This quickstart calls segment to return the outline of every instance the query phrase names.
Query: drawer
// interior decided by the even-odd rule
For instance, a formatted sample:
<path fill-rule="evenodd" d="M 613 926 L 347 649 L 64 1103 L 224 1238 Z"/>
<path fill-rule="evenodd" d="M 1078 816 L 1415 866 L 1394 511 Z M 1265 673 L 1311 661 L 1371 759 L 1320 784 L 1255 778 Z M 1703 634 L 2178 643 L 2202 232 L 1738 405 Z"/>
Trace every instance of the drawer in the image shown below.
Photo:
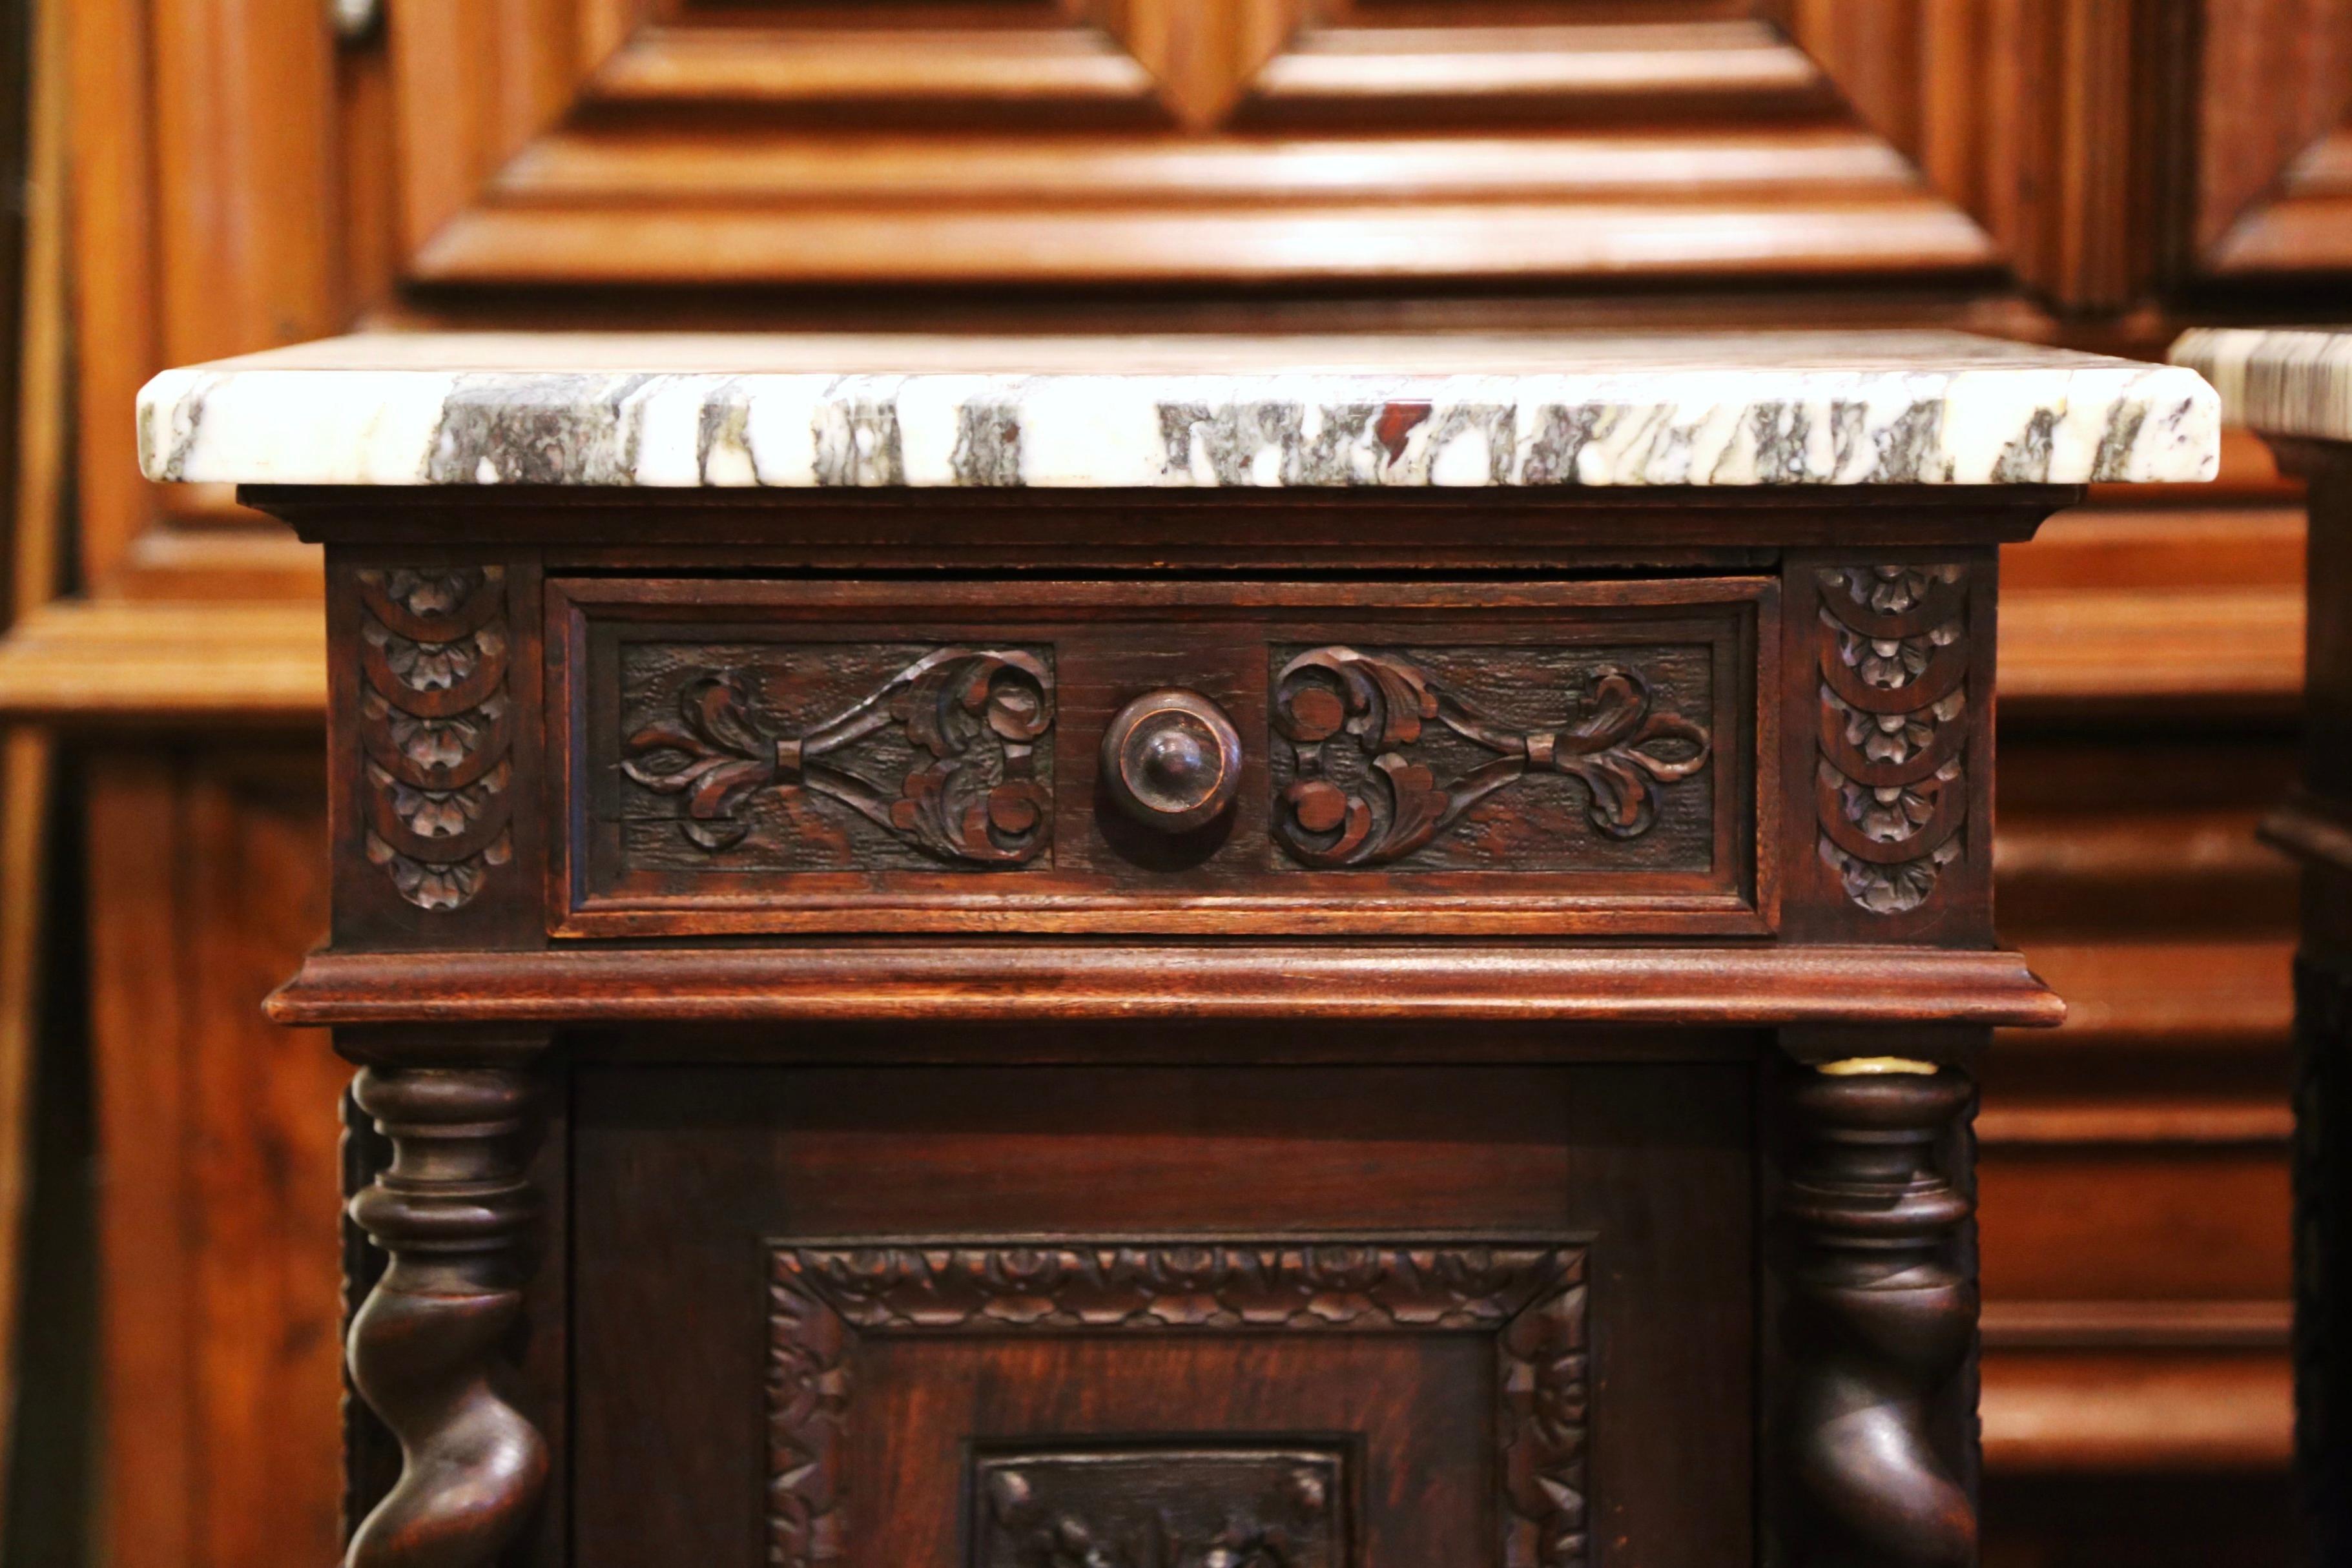
<path fill-rule="evenodd" d="M 978 931 L 1234 933 L 1348 931 L 1404 934 L 1763 932 L 1771 927 L 1770 858 L 1759 852 L 1760 756 L 1771 755 L 1776 584 L 1751 577 L 1439 584 L 572 578 L 548 581 L 551 756 L 561 759 L 550 930 L 564 936 Z"/>

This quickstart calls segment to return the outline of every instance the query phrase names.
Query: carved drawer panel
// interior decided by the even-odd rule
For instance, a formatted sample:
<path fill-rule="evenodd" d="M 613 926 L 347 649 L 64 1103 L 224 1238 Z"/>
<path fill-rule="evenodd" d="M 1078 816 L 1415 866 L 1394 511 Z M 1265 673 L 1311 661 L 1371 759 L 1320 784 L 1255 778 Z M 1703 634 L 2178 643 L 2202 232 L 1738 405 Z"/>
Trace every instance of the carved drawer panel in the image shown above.
<path fill-rule="evenodd" d="M 561 936 L 998 929 L 1123 931 L 1765 931 L 1773 922 L 1769 857 L 1758 854 L 1759 753 L 1772 726 L 1774 584 L 1753 578 L 1538 584 L 916 583 L 572 578 L 548 584 L 551 743 L 567 766 L 549 917 Z"/>

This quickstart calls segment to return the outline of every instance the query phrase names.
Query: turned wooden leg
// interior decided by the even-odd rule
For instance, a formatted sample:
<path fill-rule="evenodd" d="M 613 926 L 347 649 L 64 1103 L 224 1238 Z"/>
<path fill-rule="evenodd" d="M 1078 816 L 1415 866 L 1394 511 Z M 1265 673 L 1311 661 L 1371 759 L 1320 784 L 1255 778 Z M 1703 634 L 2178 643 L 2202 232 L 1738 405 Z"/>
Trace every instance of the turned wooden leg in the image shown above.
<path fill-rule="evenodd" d="M 1921 1568 L 1968 1568 L 1977 1561 L 1977 1525 L 1971 1493 L 1938 1437 L 1936 1408 L 1965 1365 L 1979 1312 L 1977 1284 L 1954 1260 L 1973 1203 L 1960 1173 L 1940 1168 L 1956 1122 L 1970 1107 L 1974 1087 L 1960 1070 L 1883 1059 L 1832 1062 L 1799 1071 L 1790 1091 L 1799 1148 L 1781 1196 L 1790 1250 L 1789 1320 L 1792 1354 L 1784 1456 L 1793 1487 L 1791 1560 L 1805 1568 L 1829 1564 Z"/>
<path fill-rule="evenodd" d="M 390 1255 L 388 1266 L 351 1324 L 347 1352 L 352 1384 L 401 1444 L 403 1465 L 398 1482 L 352 1533 L 346 1568 L 475 1568 L 493 1563 L 527 1517 L 545 1484 L 549 1451 L 539 1431 L 496 1392 L 491 1376 L 522 1304 L 521 1244 L 538 1203 L 523 1174 L 523 1132 L 536 1086 L 530 1075 L 509 1068 L 376 1065 L 359 1072 L 353 1098 L 392 1143 L 392 1163 L 349 1206 L 354 1221 Z"/>

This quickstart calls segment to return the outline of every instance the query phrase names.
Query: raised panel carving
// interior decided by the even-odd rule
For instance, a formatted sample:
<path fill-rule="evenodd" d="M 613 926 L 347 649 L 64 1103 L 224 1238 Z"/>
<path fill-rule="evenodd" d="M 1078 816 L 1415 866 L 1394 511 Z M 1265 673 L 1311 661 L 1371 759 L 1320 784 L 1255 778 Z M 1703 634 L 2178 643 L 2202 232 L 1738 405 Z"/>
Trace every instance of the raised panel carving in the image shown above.
<path fill-rule="evenodd" d="M 1591 1397 L 1584 1247 L 1548 1242 L 1296 1240 L 1278 1241 L 895 1242 L 870 1246 L 772 1244 L 769 1282 L 769 1554 L 772 1568 L 802 1568 L 856 1560 L 845 1531 L 846 1428 L 856 1416 L 859 1340 L 866 1335 L 1318 1333 L 1484 1333 L 1493 1337 L 1500 1537 L 1492 1559 L 1506 1568 L 1580 1568 L 1587 1560 L 1587 1451 Z M 1025 1542 L 1069 1513 L 1101 1548 L 1105 1532 L 1157 1541 L 1147 1496 L 1096 1479 L 1092 1514 L 1023 1498 L 987 1497 L 994 1552 L 1008 1532 Z M 1293 1470 L 1279 1481 L 1292 1492 L 1277 1506 L 1307 1529 Z M 1270 1556 L 1265 1530 L 1255 1536 L 1260 1557 L 1234 1556 L 1233 1564 L 1294 1563 Z M 1175 1519 L 1171 1531 L 1190 1541 L 1194 1524 Z M 1026 1559 L 975 1556 L 977 1568 Z"/>
<path fill-rule="evenodd" d="M 1711 861 L 1712 807 L 1704 773 L 1710 751 L 1710 668 L 1704 647 L 1619 649 L 1499 647 L 1408 649 L 1332 647 L 1274 649 L 1272 781 L 1277 795 L 1276 837 L 1292 862 L 1318 869 L 1404 864 L 1418 868 L 1522 870 L 1639 867 L 1704 871 Z"/>
<path fill-rule="evenodd" d="M 2139 251 L 2110 119 L 2130 98 L 2134 56 L 2126 25 L 2074 5 L 1980 14 L 1918 0 L 1796 0 L 1748 8 L 1700 0 L 1646 6 L 1636 23 L 1567 4 L 1449 11 L 1283 0 L 1086 0 L 1069 6 L 685 6 L 649 20 L 614 0 L 546 0 L 540 27 L 503 27 L 466 0 L 414 0 L 395 16 L 395 109 L 403 120 L 408 273 L 437 280 L 990 279 L 1948 271 L 2002 265 L 2069 298 L 2116 298 Z M 477 62 L 457 90 L 477 101 L 450 110 L 449 58 Z M 2088 62 L 2095 91 L 2054 91 L 2056 77 Z M 2086 177 L 2047 179 L 2051 149 Z"/>
<path fill-rule="evenodd" d="M 2190 244 L 2198 269 L 2222 274 L 2338 269 L 2352 266 L 2352 15 L 2330 0 L 2203 0 L 2202 46 L 2196 82 L 2198 118 Z"/>

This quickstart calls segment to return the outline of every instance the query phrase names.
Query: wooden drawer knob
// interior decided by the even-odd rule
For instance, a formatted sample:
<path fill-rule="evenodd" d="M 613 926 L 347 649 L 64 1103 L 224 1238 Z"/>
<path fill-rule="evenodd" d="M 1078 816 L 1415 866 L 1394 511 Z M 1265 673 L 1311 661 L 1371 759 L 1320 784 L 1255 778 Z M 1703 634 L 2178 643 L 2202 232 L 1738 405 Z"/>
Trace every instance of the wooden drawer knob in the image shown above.
<path fill-rule="evenodd" d="M 1115 715 L 1105 733 L 1102 749 L 1104 776 L 1110 793 L 1131 819 L 1171 835 L 1202 826 L 1226 810 L 1236 794 L 1242 760 L 1241 739 L 1219 705 L 1194 691 L 1165 688 L 1132 700 Z"/>

